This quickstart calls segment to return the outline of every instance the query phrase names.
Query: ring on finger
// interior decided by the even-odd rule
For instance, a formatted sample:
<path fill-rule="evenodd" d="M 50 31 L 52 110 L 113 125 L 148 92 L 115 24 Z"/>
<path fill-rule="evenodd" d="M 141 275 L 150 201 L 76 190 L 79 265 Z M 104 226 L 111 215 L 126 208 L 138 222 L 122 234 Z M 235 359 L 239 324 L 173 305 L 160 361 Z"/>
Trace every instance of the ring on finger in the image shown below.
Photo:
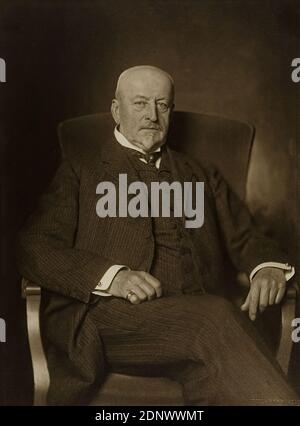
<path fill-rule="evenodd" d="M 134 296 L 132 295 L 136 296 L 136 293 L 131 290 L 127 293 L 126 298 L 126 300 L 129 300 L 131 296 Z"/>

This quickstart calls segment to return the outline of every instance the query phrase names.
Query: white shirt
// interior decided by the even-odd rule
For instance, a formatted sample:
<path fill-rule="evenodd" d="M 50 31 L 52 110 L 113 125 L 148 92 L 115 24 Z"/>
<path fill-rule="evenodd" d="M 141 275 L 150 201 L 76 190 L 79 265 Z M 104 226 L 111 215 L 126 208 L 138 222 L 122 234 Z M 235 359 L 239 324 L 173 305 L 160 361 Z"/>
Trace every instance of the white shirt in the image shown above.
<path fill-rule="evenodd" d="M 101 278 L 93 293 L 102 296 L 112 296 L 107 291 L 117 273 L 121 270 L 129 270 L 131 269 L 124 265 L 114 265 L 109 268 Z M 285 273 L 286 282 L 295 275 L 295 268 L 289 264 L 285 264 L 277 262 L 265 262 L 256 266 L 252 271 L 249 278 L 251 283 L 253 279 L 255 274 L 261 269 L 268 267 L 281 268 Z M 115 137 L 117 142 L 121 145 L 127 148 L 136 150 L 142 153 L 146 153 L 141 148 L 137 147 L 127 140 L 125 136 L 115 127 L 114 132 Z M 161 160 L 161 156 L 156 161 L 155 166 L 158 170 Z M 161 147 L 159 147 L 153 152 L 157 152 L 161 151 Z M 139 161 L 146 162 L 142 157 Z"/>

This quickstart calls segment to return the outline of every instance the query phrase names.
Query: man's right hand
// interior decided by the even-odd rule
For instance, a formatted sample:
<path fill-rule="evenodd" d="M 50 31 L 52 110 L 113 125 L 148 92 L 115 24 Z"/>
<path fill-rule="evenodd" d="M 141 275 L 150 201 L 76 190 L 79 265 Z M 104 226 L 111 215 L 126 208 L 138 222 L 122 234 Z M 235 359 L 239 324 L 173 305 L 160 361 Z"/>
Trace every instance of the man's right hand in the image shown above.
<path fill-rule="evenodd" d="M 126 299 L 133 304 L 138 304 L 145 301 L 154 299 L 162 296 L 162 290 L 161 283 L 149 273 L 141 271 L 132 271 L 122 270 L 117 273 L 110 286 L 108 292 L 114 296 Z"/>

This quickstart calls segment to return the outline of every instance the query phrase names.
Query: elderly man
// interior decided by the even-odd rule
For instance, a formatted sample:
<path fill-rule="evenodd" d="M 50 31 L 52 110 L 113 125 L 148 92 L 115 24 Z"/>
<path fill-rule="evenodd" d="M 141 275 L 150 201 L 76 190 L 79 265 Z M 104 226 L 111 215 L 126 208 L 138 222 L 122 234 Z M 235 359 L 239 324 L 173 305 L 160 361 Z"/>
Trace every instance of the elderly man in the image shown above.
<path fill-rule="evenodd" d="M 88 403 L 100 385 L 107 371 L 171 377 L 181 383 L 186 404 L 293 404 L 296 398 L 265 346 L 256 335 L 250 321 L 228 301 L 217 295 L 224 278 L 224 246 L 233 264 L 248 273 L 251 281 L 250 291 L 242 307 L 254 321 L 258 312 L 282 300 L 287 280 L 294 272 L 274 242 L 260 235 L 252 223 L 248 211 L 215 169 L 204 164 L 200 165 L 168 148 L 165 144 L 174 103 L 174 86 L 172 78 L 163 70 L 150 66 L 137 66 L 124 71 L 119 78 L 111 110 L 116 124 L 114 136 L 109 140 L 100 140 L 96 149 L 86 147 L 80 154 L 64 160 L 57 172 L 52 184 L 21 233 L 19 256 L 20 271 L 25 277 L 42 286 L 41 325 L 50 372 L 51 384 L 48 398 L 50 404 Z M 205 220 L 202 227 L 187 229 L 183 217 L 157 215 L 153 217 L 112 217 L 96 214 L 97 195 L 95 190 L 100 182 L 111 182 L 117 185 L 119 174 L 126 174 L 129 182 L 142 181 L 149 189 L 152 182 L 204 182 Z"/>

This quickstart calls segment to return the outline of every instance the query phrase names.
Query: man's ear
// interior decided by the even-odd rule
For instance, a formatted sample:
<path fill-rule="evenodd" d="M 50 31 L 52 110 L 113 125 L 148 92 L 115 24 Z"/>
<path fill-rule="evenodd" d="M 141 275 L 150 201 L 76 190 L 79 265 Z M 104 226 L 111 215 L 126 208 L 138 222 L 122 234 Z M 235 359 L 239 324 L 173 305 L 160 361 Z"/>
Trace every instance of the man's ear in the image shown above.
<path fill-rule="evenodd" d="M 111 112 L 115 122 L 117 125 L 120 124 L 119 108 L 119 104 L 117 99 L 113 99 L 112 102 L 111 108 Z"/>

